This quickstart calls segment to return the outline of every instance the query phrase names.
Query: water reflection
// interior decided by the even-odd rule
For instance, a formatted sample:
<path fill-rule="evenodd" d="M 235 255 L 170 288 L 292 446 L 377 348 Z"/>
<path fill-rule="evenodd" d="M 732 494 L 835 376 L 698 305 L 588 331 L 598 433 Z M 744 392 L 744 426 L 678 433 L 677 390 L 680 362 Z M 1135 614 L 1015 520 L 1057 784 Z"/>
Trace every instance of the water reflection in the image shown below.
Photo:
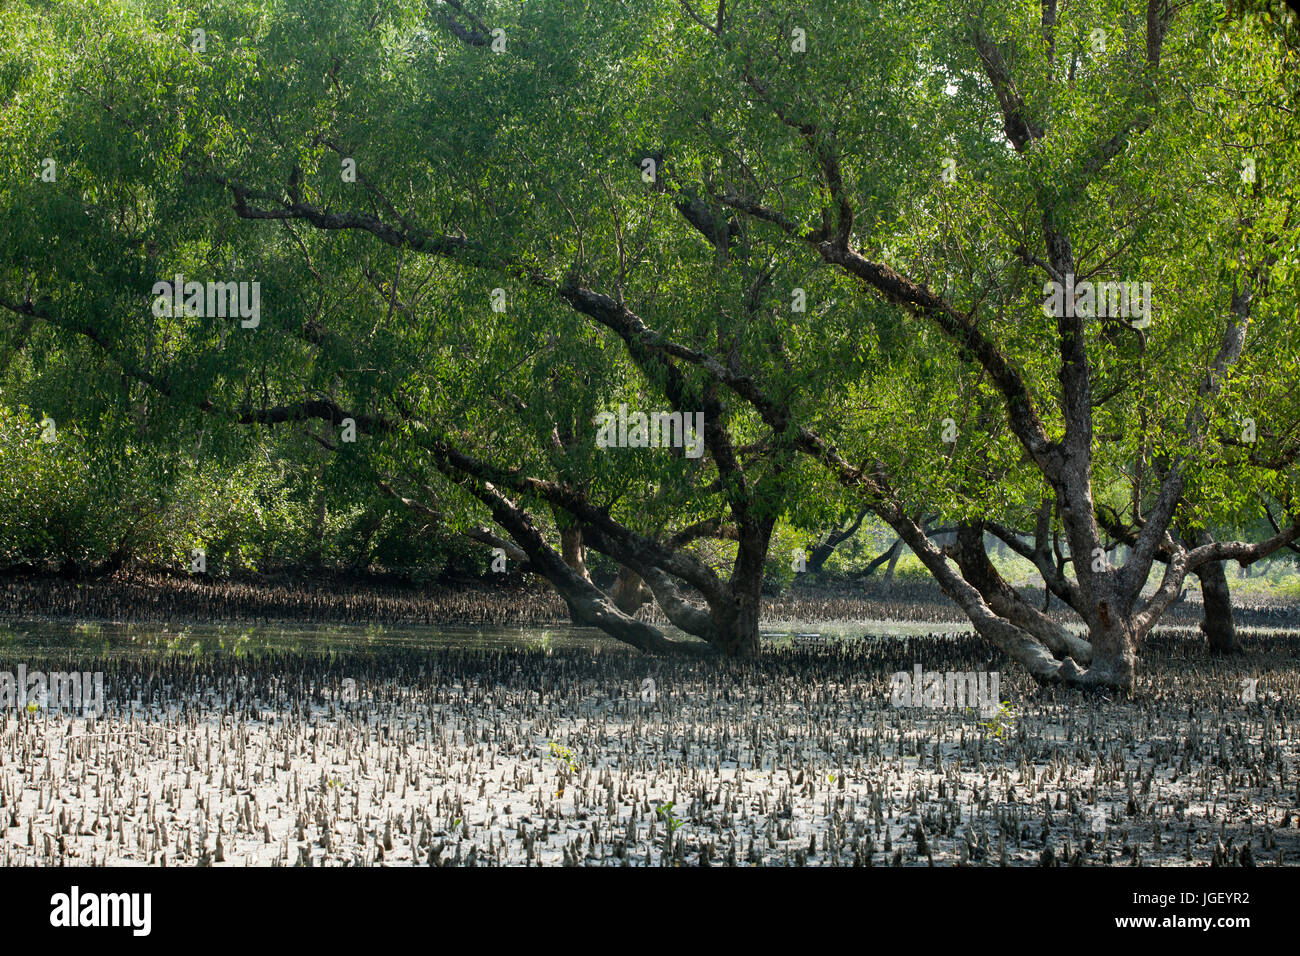
<path fill-rule="evenodd" d="M 121 623 L 48 621 L 20 621 L 0 624 L 0 659 L 15 659 L 27 654 L 73 652 L 108 657 L 163 655 L 203 656 L 229 654 L 237 656 L 277 653 L 305 654 L 338 652 L 458 649 L 503 650 L 529 649 L 544 652 L 562 649 L 587 649 L 594 653 L 634 651 L 596 629 L 572 627 L 519 628 L 344 626 Z M 799 646 L 882 637 L 899 637 L 936 632 L 959 633 L 969 630 L 959 625 L 937 625 L 915 622 L 841 621 L 780 624 L 762 631 L 763 643 L 772 647 Z M 680 639 L 686 636 L 669 628 L 669 635 Z"/>

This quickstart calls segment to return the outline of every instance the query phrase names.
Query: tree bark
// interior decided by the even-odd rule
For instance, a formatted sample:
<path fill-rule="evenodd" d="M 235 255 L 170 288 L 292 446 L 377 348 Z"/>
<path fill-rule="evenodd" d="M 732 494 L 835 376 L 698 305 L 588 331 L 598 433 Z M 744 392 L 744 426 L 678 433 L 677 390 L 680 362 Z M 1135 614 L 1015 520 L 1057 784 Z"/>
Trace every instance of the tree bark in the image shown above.
<path fill-rule="evenodd" d="M 581 525 L 573 523 L 561 527 L 561 539 L 562 555 L 566 564 L 587 581 L 591 581 L 590 575 L 585 562 L 585 549 Z"/>
<path fill-rule="evenodd" d="M 981 522 L 967 522 L 959 525 L 953 552 L 964 579 L 978 590 L 990 608 L 997 614 L 1041 641 L 1058 660 L 1068 657 L 1087 667 L 1092 661 L 1092 648 L 1089 643 L 1053 621 L 1024 600 L 1000 574 L 989 559 L 984 542 L 984 530 Z"/>
<path fill-rule="evenodd" d="M 1203 601 L 1203 618 L 1199 626 L 1206 639 L 1206 650 L 1212 654 L 1231 654 L 1241 650 L 1237 638 L 1230 590 L 1224 561 L 1218 560 L 1207 562 L 1192 570 L 1200 581 Z M 1181 535 L 1184 546 L 1191 548 L 1213 544 L 1213 538 L 1204 528 L 1194 532 L 1184 529 Z"/>
<path fill-rule="evenodd" d="M 712 643 L 717 643 L 717 626 L 711 612 L 695 605 L 685 599 L 669 576 L 657 568 L 649 568 L 645 579 L 658 605 L 673 625 L 688 633 Z"/>
<path fill-rule="evenodd" d="M 575 623 L 593 626 L 643 651 L 657 653 L 709 654 L 714 650 L 707 643 L 672 641 L 655 627 L 624 614 L 602 591 L 572 568 L 547 542 L 530 514 L 522 507 L 511 501 L 489 482 L 481 479 L 455 464 L 452 456 L 464 457 L 449 449 L 439 449 L 434 458 L 435 465 L 446 475 L 487 506 L 497 524 L 508 533 L 536 571 L 547 579 L 565 601 Z"/>
<path fill-rule="evenodd" d="M 942 589 L 966 614 L 979 634 L 1025 668 L 1040 683 L 1058 683 L 1082 687 L 1106 686 L 1110 675 L 1093 668 L 1081 670 L 1070 657 L 1058 661 L 1042 642 L 1026 631 L 1000 616 L 990 608 L 979 591 L 949 564 L 944 554 L 913 520 L 899 509 L 882 507 L 877 513 L 892 527 L 932 574 Z"/>
<path fill-rule="evenodd" d="M 645 584 L 641 576 L 625 565 L 620 565 L 611 593 L 615 606 L 626 615 L 633 615 L 645 604 L 654 599 L 653 594 Z"/>
<path fill-rule="evenodd" d="M 1136 632 L 1132 615 L 1132 606 L 1118 575 L 1113 572 L 1099 576 L 1087 593 L 1093 600 L 1085 609 L 1084 619 L 1088 627 L 1088 641 L 1092 649 L 1092 660 L 1089 671 L 1099 683 L 1115 688 L 1131 695 L 1135 688 L 1136 664 Z"/>
<path fill-rule="evenodd" d="M 1229 585 L 1223 561 L 1211 561 L 1194 571 L 1200 580 L 1203 599 L 1203 619 L 1199 627 L 1206 638 L 1206 649 L 1213 654 L 1229 654 L 1239 652 L 1240 646 L 1237 635 Z"/>
<path fill-rule="evenodd" d="M 847 527 L 834 529 L 827 534 L 825 538 L 811 549 L 807 569 L 811 574 L 820 574 L 826 562 L 840 544 L 852 537 L 857 531 L 865 517 L 869 513 L 869 509 L 860 509 L 854 520 Z"/>
<path fill-rule="evenodd" d="M 710 609 L 716 631 L 715 641 L 725 655 L 736 657 L 757 657 L 760 648 L 759 627 L 764 565 L 773 524 L 771 518 L 755 522 L 748 522 L 741 530 L 739 550 L 725 599 L 711 604 Z"/>
<path fill-rule="evenodd" d="M 892 589 L 893 582 L 896 565 L 902 549 L 903 543 L 901 538 L 895 542 L 895 543 L 889 554 L 889 559 L 883 581 L 885 594 L 888 594 Z"/>

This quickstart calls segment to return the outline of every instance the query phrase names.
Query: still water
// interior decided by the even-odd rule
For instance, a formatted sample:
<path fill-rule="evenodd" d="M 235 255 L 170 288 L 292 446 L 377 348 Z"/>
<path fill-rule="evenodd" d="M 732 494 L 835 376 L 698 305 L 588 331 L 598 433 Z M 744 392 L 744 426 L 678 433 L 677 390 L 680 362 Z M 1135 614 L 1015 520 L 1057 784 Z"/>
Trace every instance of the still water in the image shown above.
<path fill-rule="evenodd" d="M 376 652 L 451 649 L 512 650 L 588 649 L 595 653 L 633 652 L 629 647 L 595 629 L 562 626 L 542 628 L 415 627 L 297 625 L 186 624 L 19 621 L 0 624 L 0 659 L 15 659 L 27 654 L 73 653 L 109 657 L 283 653 Z M 970 629 L 957 624 L 865 621 L 787 622 L 762 630 L 764 643 L 775 647 L 885 637 L 964 632 Z M 679 639 L 685 636 L 669 629 L 669 635 Z"/>

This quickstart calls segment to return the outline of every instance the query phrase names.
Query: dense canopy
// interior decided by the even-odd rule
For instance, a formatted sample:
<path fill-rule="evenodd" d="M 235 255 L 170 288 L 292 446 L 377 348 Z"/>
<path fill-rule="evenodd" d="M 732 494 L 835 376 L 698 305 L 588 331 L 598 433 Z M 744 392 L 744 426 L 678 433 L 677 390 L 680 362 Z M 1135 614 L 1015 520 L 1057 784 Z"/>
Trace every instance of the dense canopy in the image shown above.
<path fill-rule="evenodd" d="M 576 618 L 650 651 L 756 653 L 763 575 L 789 564 L 789 547 L 864 511 L 892 528 L 985 637 L 1044 681 L 1131 688 L 1141 642 L 1193 573 L 1210 596 L 1226 561 L 1262 559 L 1300 535 L 1294 462 L 1300 443 L 1297 187 L 1296 24 L 1281 5 L 1146 0 L 914 0 L 786 2 L 400 0 L 26 3 L 0 10 L 0 386 L 27 463 L 46 453 L 71 496 L 92 471 L 146 522 L 164 509 L 280 483 L 309 526 L 327 498 L 367 540 L 403 510 L 484 544 L 555 585 Z M 994 537 L 1032 562 L 1052 594 L 1078 613 L 1082 634 L 1058 625 L 1004 581 L 985 549 Z M 114 515 L 91 515 L 67 535 L 106 538 L 106 554 L 132 546 Z M 652 598 L 690 640 L 671 636 L 634 613 Z M 620 568 L 613 590 L 592 582 L 586 548 Z M 229 463 L 229 485 L 205 488 L 198 461 Z M 42 450 L 38 423 L 47 414 L 70 439 Z M 0 500 L 22 490 L 18 467 L 0 475 Z M 948 541 L 929 530 L 932 515 L 956 530 Z M 46 526 L 22 532 L 52 549 Z"/>

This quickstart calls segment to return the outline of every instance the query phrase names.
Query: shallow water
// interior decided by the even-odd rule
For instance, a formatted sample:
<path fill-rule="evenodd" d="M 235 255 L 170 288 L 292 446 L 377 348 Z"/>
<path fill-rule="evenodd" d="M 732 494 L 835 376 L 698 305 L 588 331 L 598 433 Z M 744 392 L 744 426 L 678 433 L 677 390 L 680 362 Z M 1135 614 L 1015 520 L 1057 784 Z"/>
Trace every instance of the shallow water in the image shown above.
<path fill-rule="evenodd" d="M 342 626 L 122 623 L 51 621 L 18 621 L 0 625 L 0 659 L 19 657 L 23 654 L 70 652 L 127 658 L 152 654 L 198 656 L 226 654 L 359 652 L 370 648 L 376 652 L 451 649 L 507 650 L 532 648 L 537 650 L 587 648 L 594 653 L 631 651 L 627 646 L 595 629 L 574 627 L 519 628 Z M 762 630 L 763 643 L 774 646 L 946 633 L 968 633 L 969 625 L 864 620 L 858 621 L 784 622 Z M 669 628 L 668 633 L 679 640 L 686 636 Z"/>
<path fill-rule="evenodd" d="M 1125 700 L 1036 687 L 1018 667 L 1001 674 L 1005 708 L 991 722 L 966 709 L 893 708 L 890 675 L 924 660 L 940 671 L 976 671 L 989 663 L 986 643 L 931 625 L 932 639 L 904 636 L 915 629 L 856 622 L 773 627 L 769 653 L 748 661 L 646 658 L 594 632 L 569 628 L 177 627 L 52 622 L 0 625 L 0 672 L 39 661 L 79 660 L 78 668 L 105 671 L 106 708 L 96 717 L 23 706 L 0 714 L 0 865 L 717 865 L 1030 865 L 1069 858 L 1071 865 L 1205 865 L 1226 860 L 1292 865 L 1300 858 L 1300 830 L 1293 825 L 1300 691 L 1300 634 L 1270 639 L 1251 631 L 1252 655 L 1208 662 L 1188 639 L 1193 629 L 1158 635 L 1146 646 L 1139 699 Z M 852 637 L 830 653 L 779 649 L 802 633 Z M 1259 684 L 1257 700 L 1241 700 L 1243 678 Z"/>
<path fill-rule="evenodd" d="M 450 649 L 576 648 L 580 647 L 617 649 L 623 646 L 594 629 L 568 627 L 527 629 L 451 627 L 326 626 L 126 623 L 21 621 L 0 626 L 0 658 L 21 654 L 72 651 L 127 658 L 152 654 L 198 656 L 230 654 L 363 652 L 372 648 L 375 652 Z"/>
<path fill-rule="evenodd" d="M 318 655 L 399 652 L 453 650 L 509 651 L 514 650 L 544 651 L 585 649 L 594 654 L 638 652 L 595 628 L 564 626 L 521 628 L 314 625 L 270 624 L 266 625 L 130 623 L 20 620 L 0 623 L 0 661 L 20 661 L 27 655 L 86 654 L 107 659 L 144 657 L 283 654 Z M 969 624 L 862 619 L 834 621 L 780 622 L 761 629 L 763 646 L 772 648 L 825 645 L 894 638 L 965 635 L 974 632 Z M 1298 628 L 1249 628 L 1257 635 L 1280 635 L 1297 632 Z M 676 640 L 690 639 L 683 633 L 667 626 L 664 631 Z"/>

